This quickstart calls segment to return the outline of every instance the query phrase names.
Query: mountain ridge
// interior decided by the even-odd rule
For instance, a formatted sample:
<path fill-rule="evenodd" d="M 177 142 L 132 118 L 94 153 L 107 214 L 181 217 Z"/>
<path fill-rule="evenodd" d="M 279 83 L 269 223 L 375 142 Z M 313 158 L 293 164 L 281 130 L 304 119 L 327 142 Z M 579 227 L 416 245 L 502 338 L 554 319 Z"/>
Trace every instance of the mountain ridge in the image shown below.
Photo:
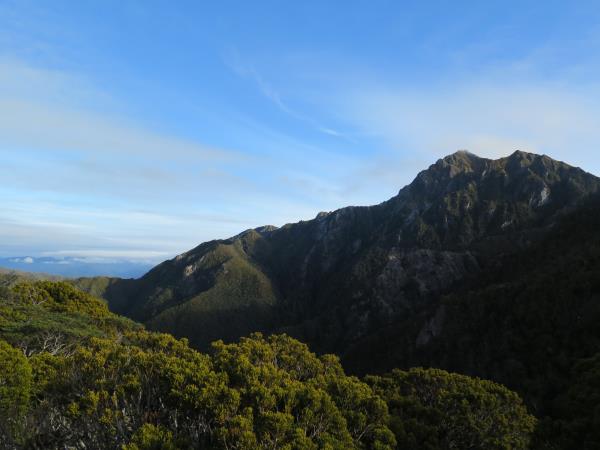
<path fill-rule="evenodd" d="M 414 313 L 456 283 L 478 272 L 501 254 L 513 252 L 542 237 L 559 216 L 574 208 L 585 197 L 599 190 L 600 181 L 597 177 L 546 156 L 517 151 L 506 157 L 494 160 L 459 151 L 438 160 L 390 199 L 373 206 L 350 206 L 327 213 L 320 213 L 313 219 L 279 227 L 265 226 L 250 229 L 228 239 L 209 241 L 156 266 L 140 279 L 113 281 L 95 293 L 106 297 L 112 309 L 144 323 L 150 328 L 189 338 L 193 346 L 204 348 L 215 339 L 234 340 L 255 331 L 273 332 L 284 331 L 307 342 L 317 351 L 345 354 L 357 342 L 383 326 Z"/>

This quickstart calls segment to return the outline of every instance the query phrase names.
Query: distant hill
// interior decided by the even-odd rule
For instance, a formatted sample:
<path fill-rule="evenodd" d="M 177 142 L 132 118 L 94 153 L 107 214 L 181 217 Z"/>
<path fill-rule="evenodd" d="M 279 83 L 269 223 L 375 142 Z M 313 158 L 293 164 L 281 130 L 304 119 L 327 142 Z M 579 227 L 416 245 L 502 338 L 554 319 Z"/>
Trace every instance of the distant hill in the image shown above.
<path fill-rule="evenodd" d="M 42 273 L 27 272 L 11 269 L 4 268 L 0 267 L 0 286 L 10 287 L 17 283 L 21 281 L 32 281 L 41 280 L 58 281 L 63 279 L 63 277 Z"/>
<path fill-rule="evenodd" d="M 146 262 L 105 260 L 80 257 L 43 257 L 22 256 L 18 257 L 0 258 L 0 267 L 32 273 L 36 273 L 49 274 L 66 277 L 101 276 L 108 276 L 126 278 L 136 278 L 141 276 L 151 268 L 152 264 Z"/>

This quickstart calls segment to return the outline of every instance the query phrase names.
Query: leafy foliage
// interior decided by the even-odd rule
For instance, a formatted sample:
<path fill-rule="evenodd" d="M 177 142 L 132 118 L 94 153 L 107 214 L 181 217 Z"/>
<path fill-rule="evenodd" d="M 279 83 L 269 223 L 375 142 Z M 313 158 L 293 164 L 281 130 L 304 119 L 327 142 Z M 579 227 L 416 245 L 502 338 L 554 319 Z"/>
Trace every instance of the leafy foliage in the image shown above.
<path fill-rule="evenodd" d="M 366 379 L 382 397 L 387 399 L 392 417 L 390 426 L 395 434 L 400 448 L 407 449 L 522 449 L 529 448 L 531 437 L 536 421 L 527 411 L 520 398 L 513 392 L 500 385 L 491 382 L 450 373 L 436 369 L 425 370 L 417 368 L 407 371 L 394 370 L 391 374 L 382 377 L 370 376 Z"/>
<path fill-rule="evenodd" d="M 22 353 L 5 342 L 0 339 L 0 446 L 7 447 L 18 442 L 18 438 L 23 431 L 25 421 L 24 420 L 30 402 L 32 377 L 31 368 L 26 359 Z"/>
<path fill-rule="evenodd" d="M 567 390 L 559 395 L 552 404 L 552 418 L 546 418 L 541 424 L 536 437 L 538 447 L 542 449 L 560 449 L 571 450 L 600 448 L 600 353 L 591 358 L 580 360 L 573 368 L 570 385 Z"/>
<path fill-rule="evenodd" d="M 56 379 L 44 380 L 43 402 L 37 405 L 36 417 L 43 417 L 31 439 L 39 446 L 51 447 L 92 441 L 103 448 L 109 448 L 116 443 L 129 444 L 129 448 L 151 448 L 160 444 L 199 448 L 295 448 L 299 449 L 326 448 L 367 448 L 392 449 L 395 441 L 387 426 L 387 406 L 367 386 L 354 379 L 346 380 L 357 395 L 354 401 L 369 413 L 357 418 L 354 412 L 344 410 L 340 394 L 335 388 L 338 378 L 345 378 L 338 361 L 328 357 L 326 365 L 299 343 L 281 335 L 266 341 L 258 334 L 237 344 L 217 344 L 213 358 L 190 349 L 185 341 L 178 341 L 169 336 L 134 332 L 124 336 L 122 342 L 94 339 L 68 357 L 54 358 Z M 48 360 L 32 358 L 31 365 L 48 364 Z"/>
<path fill-rule="evenodd" d="M 115 337 L 127 330 L 139 329 L 140 326 L 129 320 L 109 312 L 106 304 L 102 301 L 74 288 L 71 284 L 63 282 L 38 281 L 34 282 L 20 282 L 0 292 L 0 337 L 21 349 L 27 355 L 45 351 L 54 354 L 62 354 L 72 351 L 76 345 L 84 342 L 91 337 Z"/>
<path fill-rule="evenodd" d="M 254 334 L 233 344 L 215 342 L 209 354 L 203 354 L 189 347 L 187 342 L 165 334 L 150 333 L 127 322 L 119 323 L 102 303 L 62 283 L 37 282 L 18 285 L 2 293 L 3 331 L 0 341 L 0 444 L 7 448 L 121 448 L 127 450 L 172 449 L 273 449 L 306 450 L 326 449 L 389 450 L 404 447 L 405 436 L 398 432 L 401 423 L 408 430 L 417 420 L 421 427 L 433 426 L 425 417 L 398 415 L 398 405 L 416 401 L 415 392 L 421 392 L 429 380 L 440 378 L 440 372 L 423 371 L 403 378 L 398 371 L 386 378 L 368 380 L 372 385 L 344 373 L 338 358 L 331 355 L 316 356 L 306 345 L 284 335 L 263 336 Z M 452 423 L 467 435 L 488 432 L 491 421 L 508 416 L 513 420 L 496 426 L 494 437 L 512 443 L 512 448 L 523 448 L 513 435 L 518 435 L 525 442 L 532 418 L 524 411 L 517 396 L 498 386 L 463 377 L 456 381 L 446 373 L 447 385 L 430 394 L 437 398 L 434 406 L 438 423 Z M 55 351 L 45 347 L 31 353 L 17 338 L 42 332 L 40 327 L 25 330 L 18 327 L 20 315 L 36 312 L 35 319 L 60 328 L 65 335 L 79 338 L 68 351 Z M 96 332 L 84 334 L 76 319 L 83 319 Z M 498 413 L 489 417 L 480 414 L 484 407 L 496 408 Z"/>
<path fill-rule="evenodd" d="M 177 446 L 173 440 L 173 433 L 160 426 L 158 427 L 147 423 L 140 427 L 133 436 L 131 443 L 123 445 L 123 450 L 176 450 Z"/>

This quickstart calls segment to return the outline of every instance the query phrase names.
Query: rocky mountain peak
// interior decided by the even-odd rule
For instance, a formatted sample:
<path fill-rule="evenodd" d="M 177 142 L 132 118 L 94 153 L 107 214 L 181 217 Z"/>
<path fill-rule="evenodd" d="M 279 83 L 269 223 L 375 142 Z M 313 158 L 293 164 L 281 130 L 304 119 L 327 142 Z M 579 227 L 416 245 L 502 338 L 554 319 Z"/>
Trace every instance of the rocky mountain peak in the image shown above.
<path fill-rule="evenodd" d="M 450 165 L 471 165 L 483 159 L 477 155 L 467 150 L 458 150 L 453 153 L 442 158 L 442 161 Z"/>
<path fill-rule="evenodd" d="M 412 183 L 400 191 L 400 198 L 408 196 L 414 198 L 416 196 L 422 198 L 439 198 L 449 191 L 454 190 L 468 180 L 466 179 L 476 178 L 485 171 L 491 161 L 480 157 L 466 150 L 459 150 L 459 151 L 440 159 L 427 169 L 420 172 Z"/>
<path fill-rule="evenodd" d="M 450 178 L 452 178 L 462 173 L 467 173 L 476 171 L 481 168 L 484 159 L 466 150 L 460 150 L 439 160 L 431 167 L 435 167 L 439 171 L 445 174 Z"/>
<path fill-rule="evenodd" d="M 401 233 L 403 242 L 412 241 L 426 247 L 465 246 L 482 237 L 502 234 L 526 228 L 535 222 L 539 225 L 551 223 L 557 212 L 574 206 L 587 195 L 600 190 L 600 180 L 595 176 L 544 155 L 517 151 L 506 157 L 497 159 L 482 158 L 467 151 L 459 151 L 441 159 L 419 174 L 411 184 L 402 190 L 394 200 L 394 210 L 405 217 L 406 226 Z"/>
<path fill-rule="evenodd" d="M 482 158 L 466 150 L 460 150 L 441 159 L 420 173 L 409 187 L 411 191 L 416 192 L 439 195 L 449 191 L 460 189 L 470 183 L 485 184 L 486 180 L 502 178 L 506 187 L 518 181 L 535 178 L 546 183 L 554 183 L 559 182 L 581 184 L 581 190 L 586 191 L 590 184 L 597 185 L 598 179 L 580 169 L 546 156 L 518 150 L 506 157 L 497 159 Z"/>
<path fill-rule="evenodd" d="M 518 160 L 531 160 L 538 157 L 543 156 L 541 155 L 525 151 L 518 149 L 511 154 L 507 157 L 506 156 L 507 159 Z"/>
<path fill-rule="evenodd" d="M 262 234 L 266 234 L 274 231 L 278 229 L 278 227 L 273 225 L 263 225 L 265 226 L 261 226 L 254 229 L 257 233 Z"/>
<path fill-rule="evenodd" d="M 546 155 L 542 155 L 518 150 L 508 156 L 494 161 L 496 166 L 500 167 L 508 172 L 519 172 L 524 170 L 528 170 L 534 173 L 539 174 L 550 172 L 557 172 L 571 171 L 581 173 L 585 173 L 580 169 L 569 165 L 563 162 L 553 159 Z"/>
<path fill-rule="evenodd" d="M 519 150 L 506 157 L 497 160 L 498 166 L 501 167 L 508 172 L 519 172 L 525 169 L 555 166 L 555 168 L 562 163 L 555 161 L 544 155 L 540 155 Z"/>

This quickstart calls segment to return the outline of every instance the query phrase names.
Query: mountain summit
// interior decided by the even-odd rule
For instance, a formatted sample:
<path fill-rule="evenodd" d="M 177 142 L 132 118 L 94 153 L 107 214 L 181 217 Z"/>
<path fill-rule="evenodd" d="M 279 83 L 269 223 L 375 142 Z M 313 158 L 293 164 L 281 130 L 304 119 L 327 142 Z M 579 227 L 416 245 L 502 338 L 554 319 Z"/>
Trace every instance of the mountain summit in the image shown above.
<path fill-rule="evenodd" d="M 202 349 L 216 339 L 232 340 L 255 331 L 284 331 L 309 343 L 316 351 L 332 351 L 343 355 L 379 329 L 416 314 L 455 284 L 487 267 L 498 257 L 524 248 L 544 236 L 560 216 L 577 206 L 582 199 L 599 190 L 600 180 L 582 170 L 544 156 L 518 151 L 507 157 L 493 160 L 461 150 L 437 161 L 391 199 L 375 206 L 345 208 L 281 228 L 265 227 L 248 230 L 230 239 L 210 241 L 159 265 L 138 280 L 108 280 L 101 288 L 112 309 L 144 323 L 150 328 L 189 338 L 193 345 Z M 83 285 L 95 284 L 82 280 Z"/>

